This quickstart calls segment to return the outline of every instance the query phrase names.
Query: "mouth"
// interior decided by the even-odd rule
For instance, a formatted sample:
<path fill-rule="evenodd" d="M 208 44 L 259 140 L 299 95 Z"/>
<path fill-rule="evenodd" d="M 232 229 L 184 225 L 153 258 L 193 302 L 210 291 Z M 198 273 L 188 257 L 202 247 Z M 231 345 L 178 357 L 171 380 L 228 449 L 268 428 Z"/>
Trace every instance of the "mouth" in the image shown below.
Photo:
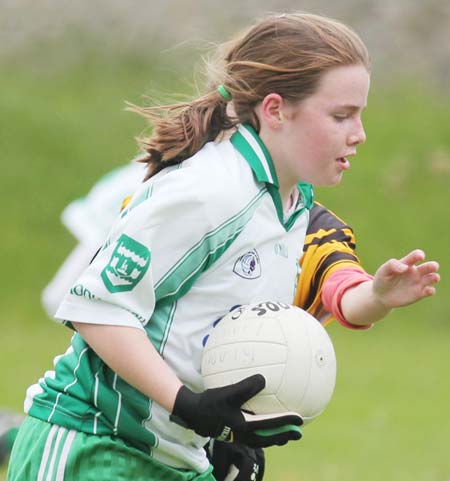
<path fill-rule="evenodd" d="M 350 163 L 346 157 L 341 157 L 336 159 L 336 162 L 338 162 L 339 166 L 342 170 L 348 170 L 350 167 Z"/>

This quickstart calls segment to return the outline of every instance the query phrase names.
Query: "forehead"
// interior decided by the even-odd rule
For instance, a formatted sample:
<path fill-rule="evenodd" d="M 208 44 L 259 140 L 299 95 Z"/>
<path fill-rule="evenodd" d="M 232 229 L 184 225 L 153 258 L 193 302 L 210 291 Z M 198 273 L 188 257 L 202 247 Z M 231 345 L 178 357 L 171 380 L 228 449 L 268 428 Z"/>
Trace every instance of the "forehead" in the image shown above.
<path fill-rule="evenodd" d="M 335 67 L 325 72 L 321 78 L 316 92 L 306 99 L 305 102 L 327 106 L 351 106 L 359 108 L 364 108 L 367 104 L 367 98 L 370 85 L 370 76 L 364 65 L 348 65 Z"/>

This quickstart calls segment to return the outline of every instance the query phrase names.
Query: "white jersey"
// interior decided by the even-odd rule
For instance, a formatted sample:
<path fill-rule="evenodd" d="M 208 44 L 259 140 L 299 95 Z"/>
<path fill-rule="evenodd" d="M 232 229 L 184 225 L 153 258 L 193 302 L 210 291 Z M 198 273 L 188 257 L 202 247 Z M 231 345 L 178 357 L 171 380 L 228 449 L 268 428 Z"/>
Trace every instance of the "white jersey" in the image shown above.
<path fill-rule="evenodd" d="M 217 144 L 210 142 L 194 156 L 179 165 L 165 169 L 142 185 L 116 223 L 102 250 L 66 296 L 56 315 L 60 320 L 134 327 L 144 330 L 156 348 L 185 385 L 198 392 L 203 390 L 200 368 L 203 340 L 211 330 L 215 321 L 237 305 L 260 301 L 275 300 L 292 303 L 299 273 L 299 263 L 312 203 L 312 188 L 300 183 L 298 201 L 289 218 L 284 218 L 277 178 L 270 156 L 257 135 L 250 127 L 242 126 L 230 139 Z M 203 447 L 207 440 L 170 421 L 166 410 L 131 387 L 105 366 L 79 335 L 75 333 L 70 350 L 56 361 L 56 376 L 50 375 L 39 385 L 29 388 L 27 407 L 31 415 L 75 429 L 101 434 L 117 434 L 167 465 L 204 472 L 209 465 Z"/>

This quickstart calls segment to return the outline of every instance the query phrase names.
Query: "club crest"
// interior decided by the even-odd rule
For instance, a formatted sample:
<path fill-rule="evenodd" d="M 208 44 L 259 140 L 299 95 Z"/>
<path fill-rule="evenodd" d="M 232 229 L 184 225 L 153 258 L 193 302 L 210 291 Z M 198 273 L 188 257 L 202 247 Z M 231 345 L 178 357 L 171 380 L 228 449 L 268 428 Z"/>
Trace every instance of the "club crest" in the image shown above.
<path fill-rule="evenodd" d="M 233 272 L 243 278 L 248 279 L 255 279 L 261 277 L 261 269 L 259 256 L 255 248 L 254 249 L 244 254 L 238 258 L 234 265 Z"/>
<path fill-rule="evenodd" d="M 101 276 L 105 285 L 109 292 L 114 293 L 127 291 L 131 291 L 139 282 L 145 274 L 150 264 L 151 256 L 149 249 L 123 233 L 118 240 L 109 262 L 107 266 L 102 270 Z"/>

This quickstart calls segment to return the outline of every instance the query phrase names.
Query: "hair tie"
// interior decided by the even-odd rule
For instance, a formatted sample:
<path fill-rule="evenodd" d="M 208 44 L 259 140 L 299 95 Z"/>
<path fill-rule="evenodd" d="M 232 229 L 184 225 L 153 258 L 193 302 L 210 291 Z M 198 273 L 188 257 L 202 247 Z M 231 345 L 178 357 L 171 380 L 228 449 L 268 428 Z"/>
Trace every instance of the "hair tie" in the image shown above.
<path fill-rule="evenodd" d="M 220 84 L 217 88 L 217 90 L 220 95 L 226 102 L 231 101 L 232 97 L 231 93 L 227 90 L 223 84 Z"/>

